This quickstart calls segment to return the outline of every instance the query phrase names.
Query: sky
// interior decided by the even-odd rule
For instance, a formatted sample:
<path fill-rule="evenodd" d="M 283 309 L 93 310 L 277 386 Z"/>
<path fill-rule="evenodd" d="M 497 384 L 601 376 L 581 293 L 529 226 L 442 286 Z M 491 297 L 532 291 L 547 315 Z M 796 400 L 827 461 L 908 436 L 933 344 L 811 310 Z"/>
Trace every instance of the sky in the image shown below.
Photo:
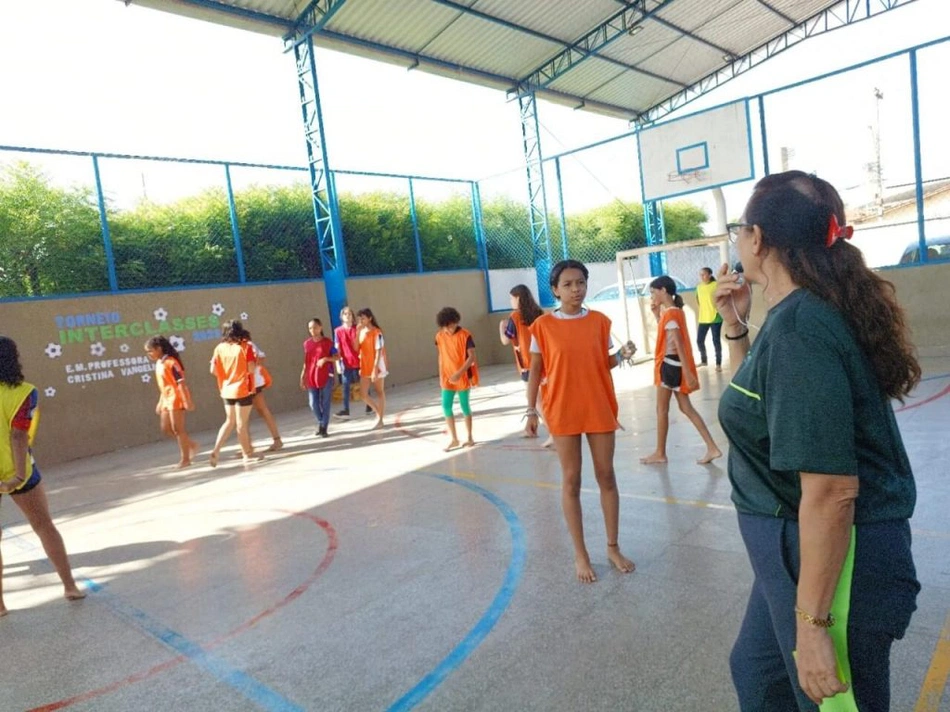
<path fill-rule="evenodd" d="M 206 158 L 303 166 L 305 155 L 294 65 L 279 39 L 200 22 L 114 0 L 13 0 L 0 4 L 0 71 L 4 89 L 0 115 L 0 144 L 91 151 Z M 476 179 L 516 171 L 485 182 L 485 190 L 525 195 L 518 110 L 501 92 L 322 49 L 317 56 L 330 165 L 334 168 Z M 867 183 L 864 167 L 873 154 L 874 88 L 882 90 L 880 130 L 886 184 L 913 181 L 908 62 L 903 58 L 767 98 L 766 105 L 771 150 L 786 145 L 794 149 L 793 166 L 816 171 L 845 189 Z M 943 36 L 950 25 L 950 4 L 942 0 L 918 0 L 883 16 L 809 40 L 689 105 L 687 113 L 761 92 Z M 614 200 L 639 200 L 639 173 L 632 139 L 564 160 L 565 205 L 569 213 Z M 221 184 L 220 168 L 102 162 L 103 184 L 111 199 L 122 205 L 146 196 L 160 200 L 198 184 Z M 950 57 L 949 43 L 920 54 L 921 107 L 926 177 L 950 175 L 950 157 L 941 124 L 948 112 L 942 75 Z M 628 131 L 627 122 L 541 102 L 539 109 L 544 153 L 550 155 Z M 88 176 L 88 159 L 44 160 L 58 176 Z M 257 181 L 289 180 L 292 176 L 234 169 L 235 187 Z M 729 215 L 736 218 L 752 183 L 726 189 Z M 397 184 L 340 178 L 341 190 L 365 190 Z M 757 115 L 753 114 L 753 143 L 758 144 Z M 709 207 L 708 193 L 694 198 Z M 437 193 L 436 186 L 424 184 L 422 190 Z"/>

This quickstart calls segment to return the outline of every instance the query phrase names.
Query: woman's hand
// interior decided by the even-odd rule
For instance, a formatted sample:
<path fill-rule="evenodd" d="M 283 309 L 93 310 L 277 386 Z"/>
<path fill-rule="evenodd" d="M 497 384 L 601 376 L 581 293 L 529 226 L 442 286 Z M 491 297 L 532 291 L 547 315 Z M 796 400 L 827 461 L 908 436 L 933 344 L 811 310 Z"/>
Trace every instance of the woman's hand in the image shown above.
<path fill-rule="evenodd" d="M 751 309 L 751 289 L 742 274 L 730 272 L 728 264 L 722 264 L 717 277 L 717 286 L 713 295 L 713 299 L 717 312 L 721 315 L 723 322 L 723 328 L 729 332 L 738 332 L 748 320 Z"/>
<path fill-rule="evenodd" d="M 847 691 L 849 685 L 838 678 L 836 657 L 833 642 L 827 630 L 809 624 L 798 620 L 796 641 L 797 651 L 796 663 L 798 672 L 799 683 L 806 695 L 816 704 L 820 705 L 823 699 Z"/>
<path fill-rule="evenodd" d="M 524 430 L 526 438 L 536 438 L 538 434 L 539 416 L 536 414 L 530 414 L 526 416 L 526 424 Z"/>
<path fill-rule="evenodd" d="M 449 382 L 454 384 L 459 382 L 461 378 L 461 373 L 456 372 L 452 374 L 449 378 Z"/>
<path fill-rule="evenodd" d="M 692 391 L 698 390 L 699 384 L 698 379 L 687 369 L 683 369 L 683 377 L 687 387 Z"/>
<path fill-rule="evenodd" d="M 161 415 L 162 410 L 161 405 L 162 405 L 160 400 L 159 403 L 156 405 L 155 412 L 157 415 Z"/>

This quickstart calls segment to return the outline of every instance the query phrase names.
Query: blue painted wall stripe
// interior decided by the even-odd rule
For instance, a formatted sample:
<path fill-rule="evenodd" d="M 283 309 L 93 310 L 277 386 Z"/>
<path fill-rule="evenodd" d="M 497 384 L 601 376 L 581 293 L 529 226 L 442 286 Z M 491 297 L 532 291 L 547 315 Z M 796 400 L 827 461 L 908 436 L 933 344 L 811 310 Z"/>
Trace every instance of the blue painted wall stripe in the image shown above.
<path fill-rule="evenodd" d="M 523 526 L 512 508 L 503 500 L 495 494 L 475 484 L 444 475 L 432 474 L 427 476 L 464 487 L 484 497 L 500 511 L 508 524 L 512 541 L 512 556 L 503 582 L 491 604 L 481 618 L 460 643 L 430 672 L 402 697 L 388 708 L 388 712 L 404 712 L 412 709 L 426 698 L 453 672 L 457 669 L 488 635 L 509 605 L 520 581 L 524 567 L 526 555 L 525 536 Z"/>

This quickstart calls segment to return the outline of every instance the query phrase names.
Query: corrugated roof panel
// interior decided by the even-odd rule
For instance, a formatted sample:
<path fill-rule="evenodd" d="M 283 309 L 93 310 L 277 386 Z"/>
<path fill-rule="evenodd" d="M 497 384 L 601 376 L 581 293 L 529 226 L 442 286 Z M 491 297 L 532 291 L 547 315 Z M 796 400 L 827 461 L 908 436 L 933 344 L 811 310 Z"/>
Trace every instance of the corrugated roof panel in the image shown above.
<path fill-rule="evenodd" d="M 716 49 L 684 37 L 649 59 L 637 65 L 661 76 L 667 77 L 682 84 L 690 84 L 709 73 L 712 67 L 717 67 L 724 64 L 723 53 Z"/>
<path fill-rule="evenodd" d="M 558 91 L 583 97 L 599 88 L 607 82 L 624 72 L 629 71 L 611 64 L 599 58 L 593 57 L 584 61 L 551 83 L 550 88 Z"/>
<path fill-rule="evenodd" d="M 292 0 L 230 0 L 230 2 L 221 2 L 224 4 L 269 15 L 295 20 L 306 7 L 310 3 L 306 2 L 295 2 Z M 300 10 L 297 9 L 297 5 L 300 5 Z"/>
<path fill-rule="evenodd" d="M 661 18 L 687 31 L 692 31 L 714 19 L 727 10 L 737 5 L 737 0 L 702 0 L 698 2 L 684 2 L 680 1 L 670 3 L 662 8 L 656 13 L 657 17 Z"/>
<path fill-rule="evenodd" d="M 695 34 L 729 50 L 734 54 L 744 54 L 790 28 L 789 23 L 777 14 L 772 12 L 753 0 L 747 0 L 741 4 L 723 13 L 713 21 L 696 30 Z"/>
<path fill-rule="evenodd" d="M 424 54 L 453 63 L 515 78 L 521 78 L 562 50 L 562 46 L 470 15 L 464 15 L 455 21 L 421 50 Z"/>
<path fill-rule="evenodd" d="M 621 9 L 616 0 L 550 0 L 538 3 L 516 2 L 509 0 L 477 0 L 471 7 L 482 12 L 557 38 L 569 43 L 575 41 Z"/>
<path fill-rule="evenodd" d="M 642 112 L 656 104 L 680 89 L 678 85 L 660 80 L 630 71 L 626 72 L 584 98 L 620 106 L 627 106 L 638 112 Z"/>
<path fill-rule="evenodd" d="M 334 32 L 415 52 L 419 51 L 448 26 L 460 17 L 459 11 L 432 3 L 428 0 L 400 0 L 396 2 L 389 0 L 348 0 L 329 22 L 326 28 Z"/>
<path fill-rule="evenodd" d="M 769 5 L 781 13 L 799 22 L 811 17 L 825 9 L 830 7 L 837 3 L 826 0 L 769 0 Z"/>
<path fill-rule="evenodd" d="M 617 39 L 602 50 L 601 54 L 631 65 L 636 65 L 659 52 L 679 38 L 680 34 L 656 22 L 648 22 L 643 25 L 644 29 L 632 35 Z"/>

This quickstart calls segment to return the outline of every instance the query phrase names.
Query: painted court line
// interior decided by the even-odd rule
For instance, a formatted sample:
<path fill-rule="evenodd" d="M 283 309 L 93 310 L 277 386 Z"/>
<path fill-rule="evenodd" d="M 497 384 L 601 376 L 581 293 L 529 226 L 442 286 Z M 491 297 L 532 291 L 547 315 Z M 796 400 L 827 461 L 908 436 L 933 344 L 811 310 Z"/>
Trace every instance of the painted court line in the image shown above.
<path fill-rule="evenodd" d="M 938 712 L 943 694 L 950 676 L 950 613 L 948 613 L 929 667 L 924 680 L 919 698 L 913 712 Z"/>
<path fill-rule="evenodd" d="M 415 707 L 437 688 L 450 674 L 456 670 L 481 643 L 496 624 L 511 602 L 523 572 L 526 555 L 525 534 L 522 524 L 513 509 L 497 495 L 475 484 L 442 474 L 420 473 L 426 476 L 464 487 L 484 497 L 499 510 L 508 524 L 512 542 L 512 556 L 502 584 L 491 604 L 481 618 L 457 646 L 430 672 L 426 675 L 411 689 L 389 707 L 387 712 L 405 712 Z"/>
<path fill-rule="evenodd" d="M 208 652 L 198 644 L 191 641 L 140 610 L 105 591 L 103 586 L 89 579 L 82 578 L 89 590 L 97 594 L 97 600 L 101 601 L 114 612 L 147 634 L 158 640 L 216 678 L 264 709 L 273 712 L 303 712 L 304 708 L 288 700 L 244 672 Z"/>

